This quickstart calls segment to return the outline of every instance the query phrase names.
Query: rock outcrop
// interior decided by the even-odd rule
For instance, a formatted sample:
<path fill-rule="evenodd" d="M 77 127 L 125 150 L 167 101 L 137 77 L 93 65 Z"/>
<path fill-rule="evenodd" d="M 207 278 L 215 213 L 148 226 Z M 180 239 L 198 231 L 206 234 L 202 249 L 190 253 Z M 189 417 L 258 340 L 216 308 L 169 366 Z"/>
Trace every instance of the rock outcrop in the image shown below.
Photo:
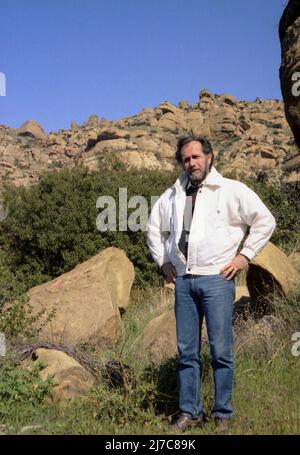
<path fill-rule="evenodd" d="M 280 21 L 279 31 L 281 46 L 281 58 L 280 77 L 281 87 L 285 108 L 286 117 L 294 136 L 299 149 L 300 147 L 300 4 L 298 0 L 289 0 L 288 4 L 285 9 Z M 298 163 L 297 169 L 299 169 L 299 160 Z"/>
<path fill-rule="evenodd" d="M 154 108 L 146 108 L 139 114 L 112 122 L 94 115 L 81 125 L 72 122 L 70 129 L 45 134 L 41 126 L 32 121 L 26 123 L 19 129 L 13 129 L 0 124 L 0 192 L 5 184 L 23 185 L 27 186 L 38 181 L 40 176 L 45 172 L 62 168 L 83 165 L 93 170 L 105 165 L 103 159 L 112 154 L 130 167 L 172 170 L 176 164 L 174 159 L 176 143 L 179 136 L 189 134 L 206 135 L 211 141 L 215 152 L 217 169 L 231 177 L 250 177 L 259 178 L 262 174 L 265 180 L 277 184 L 282 179 L 287 182 L 294 182 L 299 180 L 298 172 L 299 158 L 289 126 L 285 118 L 283 102 L 276 100 L 241 101 L 228 94 L 216 95 L 202 89 L 196 103 L 181 102 L 176 106 L 167 101 Z"/>
<path fill-rule="evenodd" d="M 37 139 L 46 140 L 47 136 L 42 127 L 37 122 L 33 120 L 29 120 L 24 123 L 20 128 L 20 130 L 18 134 L 21 136 L 28 136 Z"/>
<path fill-rule="evenodd" d="M 134 267 L 122 250 L 112 247 L 104 250 L 92 258 L 77 266 L 72 270 L 49 282 L 36 286 L 28 291 L 29 302 L 35 314 L 42 310 L 46 310 L 46 315 L 54 311 L 54 316 L 41 330 L 40 339 L 72 345 L 82 342 L 89 342 L 93 344 L 113 343 L 123 334 L 123 325 L 119 311 L 127 307 L 131 288 L 134 278 Z"/>

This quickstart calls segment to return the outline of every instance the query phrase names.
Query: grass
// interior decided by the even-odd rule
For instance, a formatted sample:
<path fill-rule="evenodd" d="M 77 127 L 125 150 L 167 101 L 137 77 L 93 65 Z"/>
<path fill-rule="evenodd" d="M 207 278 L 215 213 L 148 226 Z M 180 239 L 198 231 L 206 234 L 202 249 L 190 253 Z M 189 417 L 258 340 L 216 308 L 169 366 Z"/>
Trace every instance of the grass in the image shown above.
<path fill-rule="evenodd" d="M 172 359 L 157 367 L 147 365 L 143 353 L 139 352 L 139 339 L 148 321 L 172 305 L 171 293 L 158 289 L 150 289 L 142 291 L 135 290 L 132 294 L 129 308 L 123 317 L 127 335 L 115 347 L 101 351 L 89 346 L 82 346 L 86 352 L 98 359 L 116 359 L 131 366 L 134 376 L 134 383 L 128 383 L 124 388 L 112 389 L 100 375 L 91 392 L 86 396 L 67 403 L 53 403 L 40 399 L 52 384 L 40 383 L 36 396 L 30 386 L 30 381 L 27 377 L 26 387 L 18 386 L 21 392 L 17 398 L 10 392 L 9 411 L 5 407 L 5 393 L 1 396 L 4 408 L 0 414 L 0 426 L 4 424 L 6 433 L 17 434 L 27 426 L 26 434 L 103 434 L 126 435 L 135 434 L 170 435 L 175 434 L 170 425 L 171 420 L 177 410 L 177 398 L 176 359 Z M 235 358 L 235 384 L 233 398 L 234 414 L 229 433 L 235 435 L 244 434 L 254 435 L 265 434 L 300 434 L 300 357 L 293 356 L 291 351 L 292 345 L 291 337 L 294 331 L 300 330 L 299 289 L 286 300 L 274 301 L 274 313 L 282 322 L 272 339 L 265 338 L 259 349 L 256 344 L 250 349 L 237 351 Z M 206 425 L 202 428 L 195 428 L 185 434 L 215 434 L 215 428 L 211 412 L 214 394 L 214 388 L 207 345 L 202 351 L 203 365 L 203 372 L 201 393 L 206 414 Z M 2 376 L 2 391 L 11 390 L 13 378 L 19 377 L 8 368 L 9 374 Z M 36 384 L 37 378 L 32 376 L 32 385 Z"/>

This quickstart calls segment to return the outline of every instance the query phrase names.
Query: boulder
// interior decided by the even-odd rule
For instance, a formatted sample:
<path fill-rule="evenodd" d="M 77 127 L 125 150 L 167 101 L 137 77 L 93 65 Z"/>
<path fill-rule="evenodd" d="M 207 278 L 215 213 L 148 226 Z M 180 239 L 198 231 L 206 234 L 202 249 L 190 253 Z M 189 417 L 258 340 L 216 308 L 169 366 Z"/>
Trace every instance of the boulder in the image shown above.
<path fill-rule="evenodd" d="M 259 124 L 266 125 L 273 123 L 275 123 L 274 120 L 274 116 L 273 112 L 267 112 L 263 110 L 258 110 L 260 111 L 255 111 L 250 113 L 250 118 L 251 120 L 259 123 Z"/>
<path fill-rule="evenodd" d="M 274 294 L 274 292 L 286 295 L 298 281 L 298 275 L 291 262 L 287 256 L 277 247 L 270 242 L 269 241 L 265 248 L 250 262 L 246 280 L 252 302 L 258 302 L 269 293 Z"/>
<path fill-rule="evenodd" d="M 150 321 L 146 327 L 143 334 L 141 344 L 141 352 L 148 358 L 151 363 L 156 364 L 162 363 L 176 356 L 177 355 L 176 332 L 176 327 L 174 309 L 172 308 Z"/>
<path fill-rule="evenodd" d="M 78 123 L 74 121 L 71 121 L 71 125 L 70 126 L 72 131 L 76 131 L 79 127 Z"/>
<path fill-rule="evenodd" d="M 204 118 L 202 113 L 198 111 L 190 111 L 185 114 L 186 125 L 188 130 L 193 132 L 192 133 L 195 135 L 202 135 L 203 133 L 202 127 Z"/>
<path fill-rule="evenodd" d="M 86 126 L 91 126 L 89 127 L 95 126 L 99 126 L 100 120 L 99 122 L 99 118 L 97 114 L 93 114 L 91 115 L 90 115 L 88 119 L 85 123 Z"/>
<path fill-rule="evenodd" d="M 247 287 L 248 286 L 236 286 L 236 291 L 235 302 L 239 302 L 242 299 L 249 299 L 250 297 L 249 291 Z"/>
<path fill-rule="evenodd" d="M 215 95 L 207 90 L 208 89 L 202 89 L 199 94 L 199 102 L 200 108 L 203 103 L 210 103 L 210 104 L 214 103 L 215 99 Z"/>
<path fill-rule="evenodd" d="M 146 356 L 150 363 L 157 365 L 163 363 L 172 358 L 176 357 L 177 353 L 176 334 L 176 324 L 173 303 L 172 308 L 165 311 L 160 315 L 152 319 L 147 325 L 141 338 L 140 345 L 141 349 L 139 350 Z M 249 299 L 249 292 L 246 286 L 237 286 L 235 303 L 248 303 Z M 174 284 L 170 283 L 165 283 L 165 289 L 171 293 L 168 298 L 169 300 L 174 302 L 172 294 L 174 293 Z M 206 344 L 208 341 L 206 326 L 204 319 L 202 330 L 202 345 Z"/>
<path fill-rule="evenodd" d="M 229 94 L 225 93 L 220 96 L 219 101 L 222 103 L 228 104 L 228 105 L 236 107 L 238 104 L 238 100 L 233 96 Z"/>
<path fill-rule="evenodd" d="M 42 329 L 40 335 L 41 339 L 72 345 L 83 342 L 98 343 L 102 342 L 111 343 L 116 342 L 123 332 L 123 325 L 120 315 L 120 309 L 127 308 L 130 292 L 134 277 L 134 267 L 122 250 L 112 247 L 104 250 L 85 262 L 77 266 L 72 270 L 49 282 L 35 287 L 28 291 L 29 302 L 35 314 L 44 309 L 48 315 L 54 310 L 54 317 Z"/>
<path fill-rule="evenodd" d="M 146 168 L 147 169 L 159 169 L 163 168 L 166 170 L 172 170 L 172 164 L 170 163 L 159 161 L 155 153 L 145 152 L 143 153 L 135 151 L 128 151 L 120 153 L 119 159 L 129 167 L 134 167 L 140 169 Z"/>
<path fill-rule="evenodd" d="M 175 148 L 169 145 L 168 143 L 161 141 L 158 148 L 157 153 L 161 158 L 170 158 L 174 160 L 175 154 Z"/>
<path fill-rule="evenodd" d="M 269 132 L 267 126 L 259 123 L 255 123 L 250 121 L 251 128 L 247 131 L 247 139 L 248 139 L 253 142 L 259 143 L 267 141 L 269 138 Z"/>
<path fill-rule="evenodd" d="M 88 151 L 81 152 L 77 159 L 77 163 L 86 167 L 91 171 L 99 169 L 99 159 L 106 154 L 117 154 L 126 149 L 129 143 L 126 139 L 122 138 L 117 139 L 108 139 L 99 141 L 94 144 L 90 141 L 89 143 L 93 147 L 88 146 Z"/>
<path fill-rule="evenodd" d="M 177 108 L 175 109 L 178 109 L 179 113 L 175 114 L 169 111 L 163 114 L 160 118 L 158 122 L 158 127 L 177 134 L 179 130 L 184 130 L 186 127 L 186 125 L 184 117 L 180 110 Z"/>
<path fill-rule="evenodd" d="M 38 139 L 45 140 L 47 139 L 47 135 L 40 124 L 33 120 L 29 120 L 22 124 L 22 126 L 21 126 L 18 134 L 21 135 L 26 136 L 30 136 Z"/>
<path fill-rule="evenodd" d="M 188 109 L 189 107 L 189 102 L 185 100 L 181 100 L 183 101 L 180 101 L 178 105 L 180 109 Z"/>
<path fill-rule="evenodd" d="M 99 134 L 97 138 L 97 142 L 108 140 L 119 139 L 124 139 L 129 138 L 130 135 L 129 134 L 126 130 L 124 130 L 117 128 L 110 128 L 104 130 Z"/>
<path fill-rule="evenodd" d="M 167 102 L 164 102 L 159 105 L 159 110 L 160 108 L 163 114 L 168 113 L 172 113 L 175 115 L 180 115 L 180 109 L 172 104 L 166 101 Z"/>
<path fill-rule="evenodd" d="M 24 361 L 23 363 L 23 367 L 30 368 L 38 361 L 42 361 L 46 363 L 46 367 L 39 372 L 41 379 L 46 380 L 49 375 L 53 376 L 53 381 L 54 385 L 51 396 L 51 399 L 55 402 L 65 399 L 73 399 L 89 392 L 95 380 L 92 374 L 88 371 L 72 357 L 62 351 L 54 349 L 49 349 L 39 348 L 32 352 L 31 358 Z"/>
<path fill-rule="evenodd" d="M 176 357 L 177 353 L 176 332 L 176 326 L 174 309 L 173 308 L 166 311 L 162 314 L 156 317 L 149 322 L 144 331 L 141 341 L 141 351 L 152 364 L 160 364 L 172 358 Z M 202 344 L 207 343 L 207 335 L 205 323 L 203 321 L 202 336 Z"/>
<path fill-rule="evenodd" d="M 143 134 L 143 136 L 136 138 L 135 141 L 141 153 L 146 152 L 156 153 L 158 150 L 160 141 L 151 137 L 152 136 L 144 136 Z"/>
<path fill-rule="evenodd" d="M 237 123 L 238 125 L 237 115 L 236 111 L 231 107 L 227 107 L 217 107 L 213 109 L 210 113 L 209 117 L 210 123 L 210 127 L 213 137 L 220 141 L 227 140 L 231 138 L 237 130 Z"/>

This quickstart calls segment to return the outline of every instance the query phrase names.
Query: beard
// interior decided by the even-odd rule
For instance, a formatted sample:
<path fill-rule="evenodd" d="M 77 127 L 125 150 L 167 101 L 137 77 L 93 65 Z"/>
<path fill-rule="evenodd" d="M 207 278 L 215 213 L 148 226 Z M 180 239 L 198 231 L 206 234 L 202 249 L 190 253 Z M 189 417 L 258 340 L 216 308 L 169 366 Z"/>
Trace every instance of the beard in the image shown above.
<path fill-rule="evenodd" d="M 189 172 L 188 175 L 189 179 L 192 185 L 197 186 L 201 184 L 208 174 L 209 172 L 209 164 L 207 161 L 203 170 L 201 170 L 194 172 L 195 173 Z"/>

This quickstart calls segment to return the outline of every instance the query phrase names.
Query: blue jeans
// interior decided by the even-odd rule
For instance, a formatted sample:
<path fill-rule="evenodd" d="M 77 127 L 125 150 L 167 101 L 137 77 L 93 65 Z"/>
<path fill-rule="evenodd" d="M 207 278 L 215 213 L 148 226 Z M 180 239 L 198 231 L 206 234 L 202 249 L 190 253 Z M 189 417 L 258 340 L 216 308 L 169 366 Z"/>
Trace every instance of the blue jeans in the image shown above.
<path fill-rule="evenodd" d="M 215 400 L 213 411 L 215 417 L 221 417 L 230 418 L 233 412 L 231 402 L 233 384 L 234 368 L 232 349 L 233 342 L 232 325 L 232 316 L 235 293 L 235 287 L 234 280 L 227 280 L 220 274 L 215 275 L 184 275 L 176 278 L 175 295 L 175 307 L 177 344 L 179 355 L 178 368 L 179 390 L 179 406 L 181 413 L 193 418 L 201 416 L 203 411 L 200 394 L 201 363 L 200 359 L 201 335 L 203 316 L 205 317 L 212 361 L 215 389 Z"/>

